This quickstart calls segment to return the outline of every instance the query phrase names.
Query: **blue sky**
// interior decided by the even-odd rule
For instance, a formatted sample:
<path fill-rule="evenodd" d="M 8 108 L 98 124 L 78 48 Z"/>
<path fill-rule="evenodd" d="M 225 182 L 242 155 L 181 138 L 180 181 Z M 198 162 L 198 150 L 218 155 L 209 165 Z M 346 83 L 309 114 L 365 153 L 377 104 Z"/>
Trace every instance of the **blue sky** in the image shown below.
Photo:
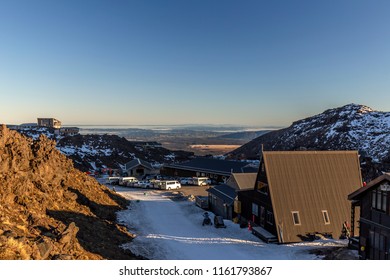
<path fill-rule="evenodd" d="M 312 1 L 282 1 L 178 0 L 150 1 L 146 0 L 84 1 L 5 0 L 0 2 L 0 123 L 19 123 L 36 121 L 36 117 L 55 117 L 67 124 L 237 124 L 257 126 L 288 126 L 295 120 L 350 103 L 365 104 L 377 110 L 390 111 L 390 1 Z"/>

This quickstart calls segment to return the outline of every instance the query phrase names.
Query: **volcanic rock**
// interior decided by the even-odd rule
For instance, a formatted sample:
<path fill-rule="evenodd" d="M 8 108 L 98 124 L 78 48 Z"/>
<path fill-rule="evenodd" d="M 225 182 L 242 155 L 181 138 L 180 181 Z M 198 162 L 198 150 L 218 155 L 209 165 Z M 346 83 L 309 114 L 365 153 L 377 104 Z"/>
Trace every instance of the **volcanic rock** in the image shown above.
<path fill-rule="evenodd" d="M 95 179 L 74 168 L 71 160 L 57 150 L 55 142 L 42 135 L 36 140 L 24 136 L 15 131 L 9 130 L 4 124 L 0 129 L 0 259 L 135 259 L 135 256 L 121 248 L 123 244 L 131 242 L 133 236 L 124 228 L 116 225 L 116 212 L 128 207 L 128 201 L 97 182 Z"/>

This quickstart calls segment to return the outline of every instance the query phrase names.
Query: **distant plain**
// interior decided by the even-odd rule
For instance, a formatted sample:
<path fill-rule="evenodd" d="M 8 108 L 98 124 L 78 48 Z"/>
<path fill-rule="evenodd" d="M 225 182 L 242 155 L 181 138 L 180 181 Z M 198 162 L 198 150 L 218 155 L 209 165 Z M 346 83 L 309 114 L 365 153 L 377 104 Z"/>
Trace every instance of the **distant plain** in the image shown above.
<path fill-rule="evenodd" d="M 193 152 L 196 155 L 222 155 L 231 151 L 259 136 L 271 130 L 267 128 L 260 128 L 239 126 L 187 125 L 180 126 L 80 126 L 80 134 L 114 134 L 125 138 L 130 141 L 153 141 L 161 143 L 163 147 L 172 150 L 181 150 Z"/>

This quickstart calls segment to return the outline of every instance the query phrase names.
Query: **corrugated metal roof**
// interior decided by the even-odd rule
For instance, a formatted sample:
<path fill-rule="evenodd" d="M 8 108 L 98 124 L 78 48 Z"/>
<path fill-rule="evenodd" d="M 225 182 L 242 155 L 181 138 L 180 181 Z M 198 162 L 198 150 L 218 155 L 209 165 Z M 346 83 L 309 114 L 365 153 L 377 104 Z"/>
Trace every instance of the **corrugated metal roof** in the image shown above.
<path fill-rule="evenodd" d="M 352 193 L 348 195 L 348 199 L 351 200 L 356 200 L 360 198 L 366 191 L 368 191 L 379 183 L 385 180 L 390 181 L 390 173 L 386 173 L 382 175 L 369 182 L 365 187 L 362 187 Z"/>
<path fill-rule="evenodd" d="M 210 158 L 196 158 L 187 162 L 176 164 L 171 164 L 164 167 L 171 168 L 175 168 L 179 169 L 197 171 L 206 172 L 224 175 L 231 176 L 229 175 L 233 172 L 237 173 L 254 172 L 257 170 L 247 165 L 251 165 L 245 162 L 238 161 L 222 160 Z"/>
<path fill-rule="evenodd" d="M 153 166 L 150 163 L 138 158 L 137 158 L 125 164 L 125 169 L 127 170 L 132 169 L 140 165 L 141 165 L 148 169 L 153 170 Z"/>
<path fill-rule="evenodd" d="M 230 186 L 237 189 L 238 190 L 247 190 L 252 189 L 254 188 L 257 175 L 257 173 L 233 173 L 231 177 L 229 179 L 227 183 Z"/>
<path fill-rule="evenodd" d="M 347 198 L 349 194 L 360 187 L 362 182 L 357 151 L 290 151 L 288 152 L 263 152 L 265 166 L 278 234 L 279 242 L 297 242 L 301 241 L 300 235 L 313 232 L 332 233 L 334 238 L 339 238 L 344 221 L 349 221 L 351 205 Z M 301 225 L 294 225 L 292 211 L 298 211 Z M 324 210 L 328 212 L 330 224 L 325 224 L 323 214 Z"/>
<path fill-rule="evenodd" d="M 235 189 L 232 188 L 227 185 L 223 184 L 221 185 L 217 185 L 213 187 L 208 189 L 207 192 L 208 192 L 223 200 L 223 201 L 229 205 L 233 204 L 234 201 L 236 196 L 236 192 Z"/>

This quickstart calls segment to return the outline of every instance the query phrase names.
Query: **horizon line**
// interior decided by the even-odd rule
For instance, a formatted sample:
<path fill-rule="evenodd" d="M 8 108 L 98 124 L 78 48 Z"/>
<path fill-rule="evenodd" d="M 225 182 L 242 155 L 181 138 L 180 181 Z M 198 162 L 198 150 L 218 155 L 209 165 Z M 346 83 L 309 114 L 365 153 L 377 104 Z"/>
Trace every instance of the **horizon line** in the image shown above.
<path fill-rule="evenodd" d="M 208 127 L 236 127 L 251 128 L 272 129 L 278 129 L 286 127 L 287 126 L 269 125 L 257 125 L 235 124 L 63 124 L 63 126 L 78 126 L 83 127 L 87 126 L 94 127 L 104 127 L 102 126 L 111 127 L 129 127 L 133 126 L 136 127 L 203 127 L 201 126 Z"/>

